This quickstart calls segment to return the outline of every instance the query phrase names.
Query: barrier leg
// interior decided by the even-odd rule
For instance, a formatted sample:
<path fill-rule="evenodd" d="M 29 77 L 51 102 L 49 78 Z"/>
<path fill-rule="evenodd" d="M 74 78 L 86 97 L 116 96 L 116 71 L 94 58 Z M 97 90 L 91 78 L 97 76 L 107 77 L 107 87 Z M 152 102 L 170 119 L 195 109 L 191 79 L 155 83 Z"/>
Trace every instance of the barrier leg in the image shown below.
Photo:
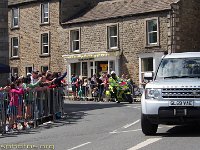
<path fill-rule="evenodd" d="M 34 111 L 34 128 L 38 127 L 37 126 L 37 122 L 38 112 L 37 105 L 36 96 L 36 92 L 34 92 L 33 95 Z"/>

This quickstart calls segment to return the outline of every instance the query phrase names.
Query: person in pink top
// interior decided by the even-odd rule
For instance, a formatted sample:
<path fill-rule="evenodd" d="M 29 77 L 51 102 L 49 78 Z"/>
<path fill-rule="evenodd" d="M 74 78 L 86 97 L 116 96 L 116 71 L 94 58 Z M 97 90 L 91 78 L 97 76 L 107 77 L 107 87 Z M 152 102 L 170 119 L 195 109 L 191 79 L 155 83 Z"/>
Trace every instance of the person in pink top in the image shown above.
<path fill-rule="evenodd" d="M 10 100 L 8 107 L 9 124 L 9 127 L 12 127 L 14 124 L 16 120 L 17 116 L 17 108 L 19 104 L 18 97 L 20 95 L 24 93 L 23 88 L 19 88 L 17 89 L 15 84 L 13 83 L 11 83 L 9 92 Z"/>

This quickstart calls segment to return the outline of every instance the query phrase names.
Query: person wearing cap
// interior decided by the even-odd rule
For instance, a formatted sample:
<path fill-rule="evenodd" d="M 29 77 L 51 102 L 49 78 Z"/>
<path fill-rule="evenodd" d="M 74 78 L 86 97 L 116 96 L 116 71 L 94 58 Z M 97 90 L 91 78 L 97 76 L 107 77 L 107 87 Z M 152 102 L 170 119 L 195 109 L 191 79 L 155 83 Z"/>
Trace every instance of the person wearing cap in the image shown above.
<path fill-rule="evenodd" d="M 11 76 L 11 82 L 15 82 L 18 78 L 18 74 L 17 73 L 13 73 L 15 74 Z"/>
<path fill-rule="evenodd" d="M 33 84 L 37 82 L 38 80 L 38 71 L 33 70 L 30 77 L 31 79 L 31 84 Z"/>
<path fill-rule="evenodd" d="M 27 74 L 27 77 L 30 77 L 32 75 L 29 71 Z"/>

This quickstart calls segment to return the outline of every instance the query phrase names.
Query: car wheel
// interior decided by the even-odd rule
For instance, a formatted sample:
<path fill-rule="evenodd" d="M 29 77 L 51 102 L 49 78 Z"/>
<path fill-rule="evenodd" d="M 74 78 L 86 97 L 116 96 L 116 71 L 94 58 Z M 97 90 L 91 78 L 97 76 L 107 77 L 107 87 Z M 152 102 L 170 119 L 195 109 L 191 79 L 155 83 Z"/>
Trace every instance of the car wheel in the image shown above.
<path fill-rule="evenodd" d="M 158 124 L 153 124 L 148 120 L 147 115 L 146 117 L 143 113 L 141 116 L 141 122 L 142 132 L 146 135 L 155 135 L 157 131 L 158 127 Z"/>

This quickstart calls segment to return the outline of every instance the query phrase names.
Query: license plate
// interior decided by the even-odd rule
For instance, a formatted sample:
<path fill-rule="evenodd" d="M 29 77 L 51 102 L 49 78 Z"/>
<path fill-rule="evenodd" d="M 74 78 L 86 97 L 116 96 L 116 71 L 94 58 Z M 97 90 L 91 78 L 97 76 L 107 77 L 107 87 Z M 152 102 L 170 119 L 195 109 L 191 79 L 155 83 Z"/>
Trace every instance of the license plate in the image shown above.
<path fill-rule="evenodd" d="M 169 106 L 193 106 L 194 105 L 193 101 L 170 101 L 169 104 Z"/>

